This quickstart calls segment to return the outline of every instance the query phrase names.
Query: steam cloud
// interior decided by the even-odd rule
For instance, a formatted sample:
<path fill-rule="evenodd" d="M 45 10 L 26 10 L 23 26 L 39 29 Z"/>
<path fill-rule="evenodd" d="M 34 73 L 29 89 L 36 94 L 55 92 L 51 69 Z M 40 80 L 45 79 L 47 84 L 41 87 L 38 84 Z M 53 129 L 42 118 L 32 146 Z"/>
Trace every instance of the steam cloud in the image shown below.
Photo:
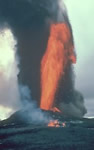
<path fill-rule="evenodd" d="M 16 66 L 16 62 L 14 60 L 15 47 L 16 41 L 14 39 L 10 29 L 7 28 L 5 29 L 0 30 L 0 118 L 4 119 L 9 116 L 9 115 L 15 111 L 20 108 L 21 104 L 19 100 L 20 98 L 18 90 L 17 79 L 17 74 L 18 70 Z"/>
<path fill-rule="evenodd" d="M 23 110 L 23 112 L 27 113 L 25 120 L 26 119 L 29 123 L 30 121 L 36 124 L 39 123 L 37 124 L 42 123 L 47 123 L 51 120 L 53 119 L 45 113 L 39 108 L 37 106 L 36 101 L 33 101 L 32 103 L 31 93 L 31 92 L 27 86 L 20 85 L 20 92 L 22 96 L 23 97 L 21 97 L 24 102 L 23 107 L 21 107 L 25 109 L 21 109 Z M 31 102 L 29 102 L 30 100 Z M 25 108 L 24 107 L 25 105 Z"/>
<path fill-rule="evenodd" d="M 67 12 L 62 0 L 6 0 L 0 0 L 0 25 L 1 29 L 7 26 L 11 29 L 17 41 L 17 54 L 16 54 L 19 58 L 19 64 L 18 66 L 20 70 L 18 77 L 19 85 L 27 86 L 32 92 L 32 99 L 36 100 L 38 107 L 40 103 L 40 63 L 46 49 L 50 30 L 50 25 L 52 22 L 56 23 L 60 22 L 64 22 L 69 26 L 72 36 L 72 30 L 68 17 Z M 66 115 L 77 116 L 82 117 L 86 112 L 82 95 L 74 89 L 74 78 L 73 71 L 71 63 L 69 63 L 66 68 L 65 72 L 65 76 L 62 78 L 58 89 L 56 95 L 56 104 L 65 114 Z M 23 104 L 26 102 L 22 97 L 22 102 Z M 27 97 L 27 101 L 31 102 L 31 99 Z M 73 35 L 71 41 L 74 43 L 73 39 Z M 23 96 L 21 93 L 21 97 Z M 20 90 L 20 86 L 19 87 Z"/>

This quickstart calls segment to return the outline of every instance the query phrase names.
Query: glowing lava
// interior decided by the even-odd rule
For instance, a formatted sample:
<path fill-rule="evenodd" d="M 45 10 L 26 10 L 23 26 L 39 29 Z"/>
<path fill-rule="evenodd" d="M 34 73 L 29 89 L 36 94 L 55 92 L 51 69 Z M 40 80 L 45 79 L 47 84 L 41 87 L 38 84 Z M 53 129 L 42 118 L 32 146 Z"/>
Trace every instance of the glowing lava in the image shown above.
<path fill-rule="evenodd" d="M 59 82 L 61 78 L 64 74 L 64 70 L 66 66 L 69 61 L 74 63 L 76 62 L 76 58 L 73 49 L 74 51 L 73 45 L 71 39 L 72 39 L 71 34 L 71 33 L 68 26 L 66 24 L 62 23 L 60 24 L 53 24 L 51 25 L 50 34 L 46 51 L 42 59 L 41 64 L 41 95 L 40 108 L 46 110 L 53 110 L 54 106 L 54 103 L 56 91 L 58 87 L 59 83 Z M 56 109 L 58 110 L 57 107 Z"/>
<path fill-rule="evenodd" d="M 62 112 L 56 107 L 55 107 L 50 110 L 54 112 L 60 112 L 58 113 Z"/>
<path fill-rule="evenodd" d="M 48 127 L 66 127 L 65 121 L 64 123 L 61 123 L 57 120 L 52 120 L 48 123 Z"/>

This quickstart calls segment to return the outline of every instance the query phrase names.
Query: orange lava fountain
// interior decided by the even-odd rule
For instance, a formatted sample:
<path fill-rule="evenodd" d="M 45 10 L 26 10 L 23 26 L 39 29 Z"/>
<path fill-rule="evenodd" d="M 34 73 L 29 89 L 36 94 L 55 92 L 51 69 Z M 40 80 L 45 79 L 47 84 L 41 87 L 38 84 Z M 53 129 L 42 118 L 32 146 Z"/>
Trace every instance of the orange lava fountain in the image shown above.
<path fill-rule="evenodd" d="M 41 64 L 41 95 L 40 108 L 45 110 L 58 110 L 58 112 L 60 111 L 56 108 L 54 109 L 54 102 L 56 91 L 58 87 L 59 82 L 61 78 L 64 74 L 64 70 L 69 60 L 74 63 L 76 62 L 76 58 L 73 49 L 74 49 L 73 46 L 71 39 L 71 34 L 69 28 L 66 24 L 62 23 L 60 24 L 52 24 L 51 27 L 50 32 L 50 36 L 48 41 L 48 45 L 45 53 L 42 59 Z"/>

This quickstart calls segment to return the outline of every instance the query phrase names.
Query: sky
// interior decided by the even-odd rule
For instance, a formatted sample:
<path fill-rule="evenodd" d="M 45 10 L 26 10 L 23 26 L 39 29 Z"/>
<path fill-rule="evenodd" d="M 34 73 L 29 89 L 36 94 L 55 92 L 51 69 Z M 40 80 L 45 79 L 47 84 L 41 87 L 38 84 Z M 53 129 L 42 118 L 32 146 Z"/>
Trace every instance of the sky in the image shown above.
<path fill-rule="evenodd" d="M 65 0 L 66 5 L 68 10 L 68 13 L 72 27 L 73 31 L 74 39 L 75 43 L 75 47 L 77 56 L 77 63 L 74 68 L 76 76 L 76 81 L 75 85 L 77 89 L 78 89 L 83 93 L 85 100 L 85 104 L 88 110 L 87 116 L 94 116 L 94 0 Z"/>
<path fill-rule="evenodd" d="M 75 44 L 75 48 L 77 56 L 77 63 L 74 67 L 75 75 L 75 86 L 77 90 L 81 91 L 81 92 L 84 96 L 85 100 L 85 104 L 87 108 L 88 112 L 86 116 L 94 116 L 94 107 L 93 109 L 94 103 L 94 66 L 93 68 L 94 62 L 94 58 L 93 60 L 94 54 L 94 49 L 93 51 L 94 43 L 93 41 L 94 37 L 94 0 L 65 0 L 65 3 L 67 8 L 70 21 L 72 26 Z M 18 90 L 17 83 L 17 78 L 15 73 L 14 75 L 15 70 L 17 74 L 17 70 L 15 62 L 15 52 L 13 51 L 15 43 L 15 40 L 14 40 L 10 30 L 6 29 L 3 35 L 0 31 L 0 98 L 2 97 L 2 101 L 0 100 L 0 119 L 4 119 L 7 117 L 20 106 Z M 4 77 L 4 76 L 6 76 L 6 81 Z M 4 94 L 3 90 L 4 91 L 6 92 Z M 9 43 L 7 42 L 9 39 Z M 6 59 L 2 58 L 6 57 Z M 2 70 L 3 68 L 3 72 L 2 74 Z M 13 99 L 12 100 L 12 101 L 9 100 Z M 3 54 L 2 52 L 3 49 Z M 17 99 L 14 98 L 16 97 Z"/>

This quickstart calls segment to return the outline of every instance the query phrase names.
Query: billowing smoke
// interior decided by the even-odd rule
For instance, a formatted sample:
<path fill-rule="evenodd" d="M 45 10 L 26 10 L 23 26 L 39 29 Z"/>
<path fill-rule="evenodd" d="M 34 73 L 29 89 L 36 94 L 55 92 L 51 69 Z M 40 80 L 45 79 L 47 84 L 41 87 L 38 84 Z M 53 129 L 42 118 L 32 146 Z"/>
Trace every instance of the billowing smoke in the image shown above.
<path fill-rule="evenodd" d="M 9 116 L 12 113 L 18 109 L 19 109 L 21 104 L 19 100 L 20 98 L 18 90 L 17 77 L 18 70 L 16 66 L 15 57 L 14 59 L 15 51 L 15 47 L 16 41 L 15 41 L 12 33 L 10 29 L 6 28 L 1 30 L 0 31 L 0 118 L 4 119 L 5 118 Z"/>
<path fill-rule="evenodd" d="M 20 92 L 22 97 L 21 97 L 24 102 L 22 107 L 22 111 L 25 112 L 26 116 L 25 120 L 26 119 L 29 123 L 30 121 L 36 124 L 39 123 L 37 124 L 42 123 L 47 123 L 51 120 L 53 119 L 49 116 L 39 108 L 37 106 L 36 101 L 32 101 L 31 93 L 30 89 L 26 86 L 20 85 Z"/>
<path fill-rule="evenodd" d="M 40 82 L 41 76 L 40 71 L 41 61 L 45 53 L 45 52 L 50 34 L 50 28 L 51 24 L 55 24 L 62 23 L 66 24 L 70 30 L 71 38 L 69 41 L 74 47 L 74 42 L 72 33 L 72 29 L 68 18 L 67 12 L 62 0 L 6 0 L 0 0 L 0 24 L 1 28 L 6 26 L 10 27 L 17 41 L 17 55 L 19 59 L 19 63 L 18 66 L 20 70 L 19 74 L 18 75 L 18 79 L 19 85 L 27 86 L 30 90 L 32 94 L 31 94 L 32 99 L 36 101 L 37 105 L 40 106 L 41 88 Z M 65 114 L 65 115 L 76 116 L 82 117 L 86 112 L 84 105 L 83 96 L 82 98 L 81 94 L 74 89 L 74 77 L 73 72 L 72 65 L 71 61 L 68 61 L 68 63 L 64 71 L 64 75 L 61 79 L 58 86 L 55 97 L 55 104 L 53 104 L 62 110 Z M 23 104 L 26 102 L 22 97 L 22 102 Z M 31 100 L 30 98 L 26 99 L 30 102 Z M 75 50 L 73 53 L 74 53 L 75 56 Z M 21 93 L 21 97 L 23 96 Z M 20 90 L 20 86 L 19 87 Z"/>

